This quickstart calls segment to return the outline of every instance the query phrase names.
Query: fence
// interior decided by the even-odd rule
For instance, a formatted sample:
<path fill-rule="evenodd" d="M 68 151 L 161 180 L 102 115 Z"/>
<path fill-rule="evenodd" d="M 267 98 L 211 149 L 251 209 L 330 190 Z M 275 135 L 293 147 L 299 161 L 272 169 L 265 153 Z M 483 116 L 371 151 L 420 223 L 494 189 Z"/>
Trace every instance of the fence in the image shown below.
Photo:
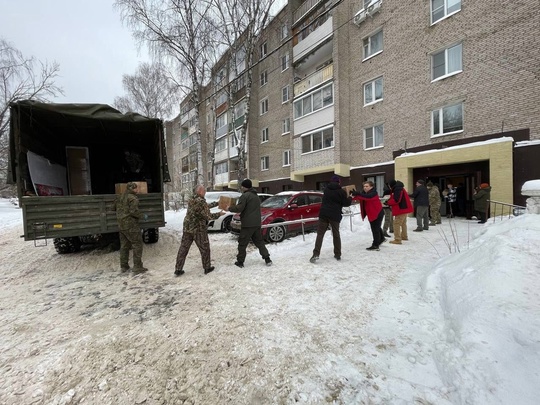
<path fill-rule="evenodd" d="M 526 207 L 521 206 L 517 205 L 500 202 L 499 201 L 487 200 L 490 205 L 491 216 L 495 222 L 498 216 L 501 220 L 506 217 L 510 218 L 513 216 L 523 215 L 526 211 Z"/>

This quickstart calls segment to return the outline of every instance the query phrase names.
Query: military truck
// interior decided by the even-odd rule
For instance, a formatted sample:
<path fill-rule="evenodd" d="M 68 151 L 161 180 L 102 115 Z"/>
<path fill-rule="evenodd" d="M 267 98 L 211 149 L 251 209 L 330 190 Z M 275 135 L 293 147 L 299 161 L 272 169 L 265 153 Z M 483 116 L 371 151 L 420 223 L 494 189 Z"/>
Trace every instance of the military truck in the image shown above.
<path fill-rule="evenodd" d="M 98 104 L 58 104 L 24 100 L 10 104 L 10 157 L 8 177 L 16 186 L 23 218 L 24 239 L 37 245 L 46 244 L 48 239 L 53 239 L 57 253 L 71 253 L 79 250 L 82 244 L 107 239 L 118 240 L 118 227 L 113 205 L 116 195 L 121 192 L 128 181 L 138 181 L 147 188 L 147 193 L 139 194 L 140 210 L 149 217 L 141 223 L 144 243 L 156 243 L 159 238 L 159 227 L 165 226 L 163 201 L 164 183 L 170 181 L 167 162 L 163 126 L 162 121 L 132 113 L 123 114 L 108 105 Z"/>

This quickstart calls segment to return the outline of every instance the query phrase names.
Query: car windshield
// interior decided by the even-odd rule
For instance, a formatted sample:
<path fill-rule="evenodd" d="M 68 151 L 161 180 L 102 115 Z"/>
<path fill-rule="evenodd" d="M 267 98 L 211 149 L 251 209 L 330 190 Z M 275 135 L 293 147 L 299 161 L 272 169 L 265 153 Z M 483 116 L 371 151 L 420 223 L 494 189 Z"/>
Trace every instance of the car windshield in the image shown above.
<path fill-rule="evenodd" d="M 277 195 L 270 197 L 261 203 L 261 207 L 270 208 L 280 208 L 284 206 L 290 200 L 291 196 L 289 195 Z"/>

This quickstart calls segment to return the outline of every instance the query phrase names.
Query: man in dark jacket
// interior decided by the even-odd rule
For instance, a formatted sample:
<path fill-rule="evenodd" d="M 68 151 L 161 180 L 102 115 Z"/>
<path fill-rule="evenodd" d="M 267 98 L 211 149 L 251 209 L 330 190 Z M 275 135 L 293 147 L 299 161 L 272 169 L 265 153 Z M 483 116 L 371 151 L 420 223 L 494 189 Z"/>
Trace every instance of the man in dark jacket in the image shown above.
<path fill-rule="evenodd" d="M 472 197 L 474 201 L 474 208 L 478 213 L 480 217 L 478 223 L 482 224 L 487 222 L 487 218 L 489 205 L 488 201 L 490 198 L 491 186 L 487 183 L 482 183 L 479 189 L 474 193 Z"/>
<path fill-rule="evenodd" d="M 352 197 L 348 197 L 346 192 L 342 188 L 340 184 L 340 178 L 334 174 L 324 191 L 319 217 L 316 242 L 310 262 L 315 263 L 319 258 L 320 253 L 324 236 L 329 226 L 331 227 L 333 237 L 334 255 L 337 261 L 341 259 L 341 241 L 339 228 L 342 217 L 342 208 L 350 206 L 352 201 Z"/>
<path fill-rule="evenodd" d="M 136 195 L 138 192 L 138 185 L 134 182 L 129 182 L 123 194 L 117 196 L 113 208 L 116 212 L 119 229 L 120 241 L 120 257 L 121 271 L 125 272 L 129 270 L 129 251 L 133 248 L 133 260 L 134 264 L 133 273 L 138 274 L 149 270 L 144 267 L 142 262 L 143 244 L 141 230 L 139 224 L 140 218 L 146 218 L 146 214 L 142 214 L 139 209 L 139 201 Z"/>
<path fill-rule="evenodd" d="M 181 243 L 177 255 L 174 276 L 182 276 L 185 272 L 183 269 L 186 258 L 192 243 L 195 242 L 201 254 L 202 263 L 205 275 L 212 272 L 215 268 L 211 263 L 210 245 L 207 230 L 207 222 L 212 219 L 216 219 L 221 215 L 226 213 L 222 211 L 212 214 L 208 205 L 205 199 L 206 189 L 202 184 L 195 187 L 195 193 L 188 203 L 188 209 L 183 224 L 183 231 Z"/>
<path fill-rule="evenodd" d="M 258 249 L 267 266 L 271 266 L 272 262 L 264 241 L 262 236 L 261 227 L 261 219 L 260 200 L 256 192 L 252 187 L 252 183 L 250 179 L 245 179 L 241 184 L 243 194 L 238 200 L 237 204 L 227 207 L 225 211 L 235 212 L 240 213 L 241 225 L 240 234 L 238 240 L 238 249 L 237 260 L 234 265 L 243 268 L 246 256 L 246 250 L 248 245 L 251 240 Z"/>
<path fill-rule="evenodd" d="M 414 207 L 416 211 L 417 228 L 412 231 L 419 232 L 425 230 L 429 230 L 429 192 L 426 186 L 424 180 L 418 180 L 416 183 L 416 187 L 415 191 L 411 194 L 408 195 L 414 199 Z"/>

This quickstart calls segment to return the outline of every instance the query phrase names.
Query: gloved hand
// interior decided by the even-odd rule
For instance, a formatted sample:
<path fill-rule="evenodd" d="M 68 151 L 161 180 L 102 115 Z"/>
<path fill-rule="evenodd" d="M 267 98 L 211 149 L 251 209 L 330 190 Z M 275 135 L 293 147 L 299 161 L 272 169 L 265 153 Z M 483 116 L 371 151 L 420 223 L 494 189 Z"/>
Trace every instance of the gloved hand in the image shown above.
<path fill-rule="evenodd" d="M 145 221 L 148 220 L 148 215 L 147 214 L 143 214 L 143 218 Z"/>

